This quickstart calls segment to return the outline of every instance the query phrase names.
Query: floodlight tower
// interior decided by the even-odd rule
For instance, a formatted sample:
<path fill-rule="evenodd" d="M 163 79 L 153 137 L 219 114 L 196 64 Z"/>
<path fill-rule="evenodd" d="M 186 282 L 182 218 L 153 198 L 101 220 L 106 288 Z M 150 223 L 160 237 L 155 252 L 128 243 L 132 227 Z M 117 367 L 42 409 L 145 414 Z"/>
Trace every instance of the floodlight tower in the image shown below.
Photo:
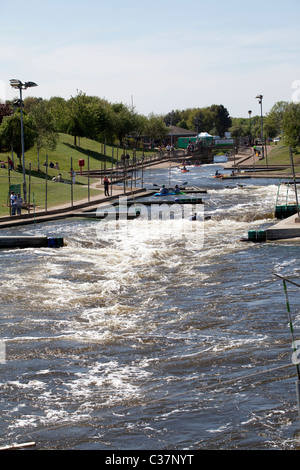
<path fill-rule="evenodd" d="M 261 134 L 262 152 L 262 156 L 264 159 L 265 154 L 264 149 L 264 145 L 263 128 L 263 118 L 262 105 L 263 95 L 258 95 L 254 98 L 257 98 L 259 101 L 260 106 L 261 110 Z M 266 164 L 268 170 L 268 166 L 267 155 L 266 157 Z"/>
<path fill-rule="evenodd" d="M 10 81 L 10 85 L 14 88 L 19 89 L 20 97 L 19 101 L 20 105 L 21 117 L 21 138 L 22 158 L 23 180 L 23 195 L 24 203 L 27 203 L 27 192 L 26 188 L 25 169 L 25 165 L 24 144 L 24 138 L 23 117 L 23 109 L 22 90 L 24 90 L 28 88 L 37 86 L 37 84 L 33 82 L 30 81 L 23 84 L 20 80 L 16 79 L 11 79 Z"/>

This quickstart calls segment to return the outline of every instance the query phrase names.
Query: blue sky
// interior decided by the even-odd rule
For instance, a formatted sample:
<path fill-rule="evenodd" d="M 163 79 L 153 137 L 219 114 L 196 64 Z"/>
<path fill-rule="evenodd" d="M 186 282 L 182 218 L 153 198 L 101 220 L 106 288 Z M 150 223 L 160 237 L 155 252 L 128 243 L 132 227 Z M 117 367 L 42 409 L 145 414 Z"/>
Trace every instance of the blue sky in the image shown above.
<path fill-rule="evenodd" d="M 81 91 L 89 95 L 104 97 L 111 102 L 122 102 L 129 105 L 133 103 L 137 112 L 146 115 L 151 113 L 164 114 L 172 110 L 223 104 L 233 117 L 248 117 L 248 110 L 252 110 L 253 115 L 261 113 L 256 94 L 263 94 L 263 112 L 267 113 L 277 101 L 294 101 L 295 97 L 300 98 L 300 70 L 299 63 L 300 53 L 300 0 L 273 1 L 265 0 L 246 2 L 234 0 L 221 1 L 185 0 L 152 0 L 147 3 L 135 0 L 54 0 L 50 1 L 38 0 L 0 0 L 0 71 L 0 99 L 13 99 L 17 93 L 8 85 L 11 78 L 36 82 L 38 87 L 25 91 L 23 96 L 37 96 L 47 99 L 53 96 L 61 96 L 67 99 Z"/>

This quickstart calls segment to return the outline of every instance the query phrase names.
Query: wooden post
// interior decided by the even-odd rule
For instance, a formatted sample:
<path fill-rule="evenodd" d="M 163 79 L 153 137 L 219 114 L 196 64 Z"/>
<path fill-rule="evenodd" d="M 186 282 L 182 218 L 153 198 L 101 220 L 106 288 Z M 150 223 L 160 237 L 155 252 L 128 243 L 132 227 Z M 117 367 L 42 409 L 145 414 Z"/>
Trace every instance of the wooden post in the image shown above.
<path fill-rule="evenodd" d="M 31 161 L 29 164 L 29 181 L 28 196 L 28 213 L 30 213 L 30 201 L 31 185 Z"/>
<path fill-rule="evenodd" d="M 71 167 L 70 171 L 71 181 L 71 205 L 73 208 L 73 172 L 72 157 L 71 158 Z"/>
<path fill-rule="evenodd" d="M 45 190 L 45 211 L 47 211 L 47 185 L 48 169 L 48 155 L 46 155 L 46 181 L 45 185 L 46 183 Z"/>
<path fill-rule="evenodd" d="M 90 172 L 89 159 L 89 155 L 88 157 L 88 202 L 90 202 Z"/>

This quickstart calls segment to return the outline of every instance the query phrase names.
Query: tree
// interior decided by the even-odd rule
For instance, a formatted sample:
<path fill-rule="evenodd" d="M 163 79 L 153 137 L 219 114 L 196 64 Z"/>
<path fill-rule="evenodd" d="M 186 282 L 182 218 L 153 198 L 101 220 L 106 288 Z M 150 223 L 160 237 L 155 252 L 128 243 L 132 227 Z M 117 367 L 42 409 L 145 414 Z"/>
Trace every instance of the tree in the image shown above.
<path fill-rule="evenodd" d="M 215 128 L 217 133 L 220 137 L 223 137 L 226 131 L 231 127 L 232 121 L 230 117 L 227 109 L 222 105 L 212 105 L 209 109 L 209 113 L 210 113 L 213 124 L 212 131 L 214 127 Z"/>
<path fill-rule="evenodd" d="M 239 123 L 237 123 L 230 127 L 230 131 L 232 138 L 236 138 L 243 137 L 249 134 L 246 132 L 246 128 L 243 124 Z"/>
<path fill-rule="evenodd" d="M 111 106 L 113 114 L 114 127 L 114 131 L 120 142 L 121 146 L 126 135 L 134 131 L 138 124 L 138 116 L 133 109 L 131 109 L 122 103 L 116 103 Z"/>
<path fill-rule="evenodd" d="M 134 131 L 131 132 L 131 136 L 135 139 L 136 142 L 135 145 L 138 145 L 138 142 L 141 141 L 143 135 L 144 137 L 145 133 L 145 132 L 147 124 L 147 120 L 146 116 L 140 115 L 136 115 L 136 120 L 135 127 Z"/>
<path fill-rule="evenodd" d="M 54 128 L 57 132 L 67 133 L 68 121 L 68 105 L 67 101 L 63 98 L 59 97 L 52 97 L 47 102 L 47 107 L 50 114 L 52 122 L 53 122 Z"/>
<path fill-rule="evenodd" d="M 5 116 L 9 116 L 12 115 L 13 111 L 13 109 L 11 105 L 7 102 L 8 103 L 0 103 L 0 124 Z"/>
<path fill-rule="evenodd" d="M 179 126 L 179 122 L 183 119 L 182 114 L 184 112 L 177 110 L 173 110 L 163 117 L 165 124 L 168 125 Z"/>
<path fill-rule="evenodd" d="M 112 144 L 114 142 L 115 130 L 113 115 L 113 112 L 110 105 L 106 102 L 103 101 L 98 103 L 96 114 L 97 137 L 96 138 L 99 142 L 104 140 Z"/>
<path fill-rule="evenodd" d="M 186 122 L 188 130 L 189 129 L 195 131 L 198 129 L 199 132 L 208 130 L 207 123 L 204 116 L 204 108 L 200 109 L 201 108 L 194 108 L 186 111 L 186 117 L 184 118 Z"/>
<path fill-rule="evenodd" d="M 78 92 L 77 96 L 72 98 L 68 101 L 67 122 L 67 131 L 69 134 L 74 136 L 74 146 L 77 146 L 77 137 L 83 137 L 94 138 L 96 134 L 96 121 L 97 123 L 96 107 L 90 102 L 88 97 L 83 92 Z"/>
<path fill-rule="evenodd" d="M 163 116 L 159 116 L 154 114 L 150 114 L 148 117 L 148 122 L 147 120 L 145 132 L 148 137 L 153 141 L 157 140 L 158 141 L 163 141 L 167 138 L 168 134 L 168 129 L 164 122 Z"/>
<path fill-rule="evenodd" d="M 39 155 L 41 148 L 46 148 L 53 151 L 56 147 L 58 139 L 58 134 L 55 129 L 54 125 L 54 121 L 45 101 L 41 100 L 31 107 L 31 113 L 36 131 L 35 140 L 38 156 L 38 170 L 39 168 Z"/>
<path fill-rule="evenodd" d="M 284 115 L 288 108 L 288 102 L 281 101 L 274 104 L 270 111 L 267 115 L 264 121 L 264 127 L 268 136 L 273 138 L 281 134 Z"/>
<path fill-rule="evenodd" d="M 20 112 L 18 111 L 13 114 L 14 115 L 8 117 L 4 117 L 2 123 L 0 127 L 0 140 L 1 146 L 4 151 L 8 151 L 12 150 L 16 152 L 20 165 L 21 163 L 22 152 L 21 133 L 21 125 L 20 121 L 21 119 Z M 24 141 L 24 151 L 28 150 L 34 146 L 36 132 L 32 117 L 23 112 L 23 119 Z"/>

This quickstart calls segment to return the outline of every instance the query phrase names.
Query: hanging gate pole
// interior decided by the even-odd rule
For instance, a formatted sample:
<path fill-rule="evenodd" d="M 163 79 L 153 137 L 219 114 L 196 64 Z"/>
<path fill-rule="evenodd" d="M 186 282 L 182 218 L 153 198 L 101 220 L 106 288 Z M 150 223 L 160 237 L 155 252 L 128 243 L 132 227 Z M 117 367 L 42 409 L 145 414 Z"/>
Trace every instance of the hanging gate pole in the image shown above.
<path fill-rule="evenodd" d="M 286 281 L 291 283 L 299 287 L 300 287 L 300 285 L 281 276 L 277 274 L 275 274 L 275 276 L 282 279 L 283 281 L 283 285 L 285 294 L 287 311 L 288 314 L 289 324 L 292 340 L 292 344 L 294 353 L 296 353 L 297 348 L 295 343 L 293 327 L 290 311 L 290 307 L 287 290 L 286 283 Z M 296 391 L 298 408 L 299 420 L 300 418 L 300 374 L 299 365 L 297 361 L 296 363 L 297 378 L 296 385 Z"/>

